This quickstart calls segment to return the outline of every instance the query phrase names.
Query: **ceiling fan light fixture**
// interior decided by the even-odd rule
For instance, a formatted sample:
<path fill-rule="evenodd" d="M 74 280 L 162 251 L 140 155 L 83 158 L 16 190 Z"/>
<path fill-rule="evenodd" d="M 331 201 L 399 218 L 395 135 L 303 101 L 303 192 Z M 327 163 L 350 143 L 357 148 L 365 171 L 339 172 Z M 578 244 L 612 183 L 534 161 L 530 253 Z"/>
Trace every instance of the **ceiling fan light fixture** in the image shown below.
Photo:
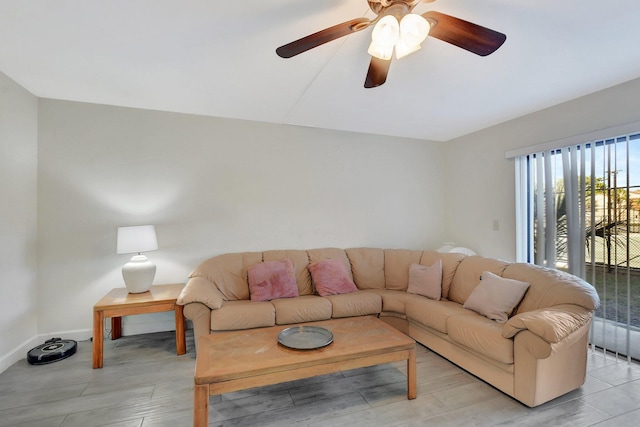
<path fill-rule="evenodd" d="M 413 45 L 408 45 L 402 39 L 397 42 L 395 46 L 396 59 L 400 59 L 421 49 L 421 44 Z"/>
<path fill-rule="evenodd" d="M 386 60 L 391 59 L 393 48 L 397 42 L 400 36 L 400 26 L 398 21 L 393 15 L 386 15 L 377 22 L 372 31 L 372 42 L 369 47 L 368 52 L 369 54 L 378 58 Z"/>
<path fill-rule="evenodd" d="M 420 45 L 427 37 L 431 28 L 430 23 L 425 18 L 420 15 L 414 14 L 406 14 L 399 23 L 400 38 L 406 45 L 411 46 Z"/>
<path fill-rule="evenodd" d="M 368 49 L 368 52 L 370 55 L 383 60 L 387 60 L 391 59 L 393 52 L 394 45 L 388 46 L 380 44 L 375 41 L 372 41 Z"/>

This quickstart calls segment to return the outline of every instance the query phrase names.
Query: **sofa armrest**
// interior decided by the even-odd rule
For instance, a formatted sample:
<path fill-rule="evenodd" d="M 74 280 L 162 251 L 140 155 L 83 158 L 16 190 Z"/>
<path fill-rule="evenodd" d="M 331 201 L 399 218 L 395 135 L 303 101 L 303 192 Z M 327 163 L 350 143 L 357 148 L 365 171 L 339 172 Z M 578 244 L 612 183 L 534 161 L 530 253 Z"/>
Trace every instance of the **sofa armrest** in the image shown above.
<path fill-rule="evenodd" d="M 582 326 L 589 322 L 592 315 L 591 311 L 576 305 L 565 304 L 523 313 L 521 313 L 511 318 L 504 324 L 502 334 L 506 338 L 511 338 L 523 330 L 528 330 L 541 338 L 548 343 L 558 343 L 567 337 Z"/>
<path fill-rule="evenodd" d="M 224 298 L 221 292 L 211 282 L 204 278 L 200 277 L 193 277 L 188 280 L 177 301 L 177 305 L 184 305 L 197 302 L 205 305 L 213 310 L 218 309 L 223 305 Z"/>

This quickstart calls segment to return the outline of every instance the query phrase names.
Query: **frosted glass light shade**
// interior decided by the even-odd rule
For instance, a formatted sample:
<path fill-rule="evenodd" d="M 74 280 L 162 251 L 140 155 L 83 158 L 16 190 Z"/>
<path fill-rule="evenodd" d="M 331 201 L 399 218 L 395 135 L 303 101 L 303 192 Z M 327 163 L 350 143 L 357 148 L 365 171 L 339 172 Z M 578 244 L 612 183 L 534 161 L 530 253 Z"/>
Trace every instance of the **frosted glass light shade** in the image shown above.
<path fill-rule="evenodd" d="M 152 225 L 145 225 L 143 226 L 137 226 L 119 227 L 117 233 L 117 254 L 136 253 L 146 252 L 156 250 L 158 249 L 155 227 Z"/>
<path fill-rule="evenodd" d="M 421 48 L 421 43 L 425 40 L 429 33 L 431 27 L 428 21 L 419 15 L 413 14 L 406 14 L 400 22 L 400 37 L 395 47 L 396 53 L 396 57 L 400 59 L 410 54 L 415 52 Z"/>
<path fill-rule="evenodd" d="M 420 15 L 416 14 L 408 14 L 401 18 L 400 23 L 393 15 L 387 15 L 380 19 L 373 29 L 372 34 L 372 41 L 368 49 L 369 54 L 380 59 L 386 60 L 390 60 L 395 46 L 396 57 L 400 59 L 420 49 L 422 43 L 428 35 L 431 28 L 430 23 Z"/>
<path fill-rule="evenodd" d="M 391 15 L 386 15 L 378 21 L 378 22 L 374 27 L 372 33 L 372 42 L 367 50 L 369 54 L 380 59 L 387 60 L 392 58 L 393 48 L 397 41 L 400 35 L 399 24 L 396 18 Z"/>
<path fill-rule="evenodd" d="M 406 14 L 400 22 L 400 38 L 406 45 L 411 46 L 420 45 L 425 40 L 429 33 L 431 27 L 428 21 L 420 15 L 414 14 Z"/>
<path fill-rule="evenodd" d="M 381 45 L 373 41 L 372 41 L 368 49 L 368 52 L 370 55 L 383 60 L 387 60 L 391 59 L 393 52 L 393 46 L 387 46 Z"/>
<path fill-rule="evenodd" d="M 400 59 L 410 54 L 415 52 L 421 48 L 421 44 L 413 45 L 408 45 L 401 38 L 395 46 L 396 58 Z"/>

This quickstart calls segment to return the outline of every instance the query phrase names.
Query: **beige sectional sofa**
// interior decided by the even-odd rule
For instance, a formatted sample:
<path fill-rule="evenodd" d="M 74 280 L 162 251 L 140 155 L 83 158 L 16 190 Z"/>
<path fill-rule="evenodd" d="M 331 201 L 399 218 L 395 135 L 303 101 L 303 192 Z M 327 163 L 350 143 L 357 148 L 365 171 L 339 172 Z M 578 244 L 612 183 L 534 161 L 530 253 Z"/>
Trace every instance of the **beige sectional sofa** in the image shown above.
<path fill-rule="evenodd" d="M 593 312 L 599 304 L 598 294 L 590 284 L 572 275 L 527 264 L 507 262 L 479 256 L 416 250 L 361 248 L 347 249 L 328 248 L 308 250 L 278 250 L 220 255 L 204 261 L 193 271 L 178 301 L 184 308 L 185 316 L 193 322 L 195 340 L 202 335 L 222 331 L 282 325 L 350 316 L 375 315 L 454 363 L 530 407 L 539 405 L 579 387 L 585 382 L 588 334 Z M 526 292 L 505 323 L 500 323 L 464 307 L 486 271 L 501 277 L 529 283 Z M 253 266 L 264 262 L 291 259 L 299 296 L 262 301 L 251 301 L 247 270 Z M 344 294 L 319 296 L 309 270 L 310 265 L 326 259 L 342 259 L 349 277 L 357 287 L 357 291 Z M 431 266 L 442 262 L 441 297 L 438 301 L 408 291 L 411 265 Z"/>

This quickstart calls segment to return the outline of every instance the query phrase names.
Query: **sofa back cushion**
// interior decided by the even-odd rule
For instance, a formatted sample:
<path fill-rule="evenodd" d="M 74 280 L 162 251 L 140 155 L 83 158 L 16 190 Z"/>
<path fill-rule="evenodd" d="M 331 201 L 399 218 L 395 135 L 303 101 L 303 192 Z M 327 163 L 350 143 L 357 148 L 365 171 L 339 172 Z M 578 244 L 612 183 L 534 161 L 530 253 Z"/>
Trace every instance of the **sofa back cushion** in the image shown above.
<path fill-rule="evenodd" d="M 345 250 L 350 263 L 354 282 L 359 289 L 384 289 L 385 285 L 384 260 L 384 250 L 375 248 L 354 248 Z"/>
<path fill-rule="evenodd" d="M 227 301 L 244 300 L 248 300 L 250 297 L 247 272 L 248 268 L 263 261 L 261 252 L 248 252 L 244 253 L 233 253 L 220 255 L 204 261 L 196 267 L 189 277 L 203 277 L 215 285 Z"/>
<path fill-rule="evenodd" d="M 432 250 L 423 252 L 420 262 L 421 265 L 432 266 L 436 261 L 441 260 L 442 264 L 442 298 L 448 298 L 450 288 L 453 278 L 460 263 L 467 255 L 459 253 L 442 253 Z"/>
<path fill-rule="evenodd" d="M 276 261 L 286 259 L 290 259 L 293 264 L 299 295 L 309 295 L 313 294 L 313 290 L 310 273 L 308 269 L 309 259 L 307 251 L 301 250 L 271 250 L 263 252 L 263 259 L 265 262 L 270 261 Z"/>
<path fill-rule="evenodd" d="M 422 256 L 423 251 L 400 249 L 384 249 L 385 261 L 384 265 L 385 283 L 385 288 L 391 290 L 401 290 L 406 291 L 408 287 L 409 277 L 409 271 L 411 264 L 419 264 Z"/>
<path fill-rule="evenodd" d="M 598 307 L 600 302 L 597 292 L 593 286 L 578 277 L 560 271 L 524 263 L 515 263 L 510 265 L 504 270 L 503 277 L 523 281 L 530 282 L 530 287 L 517 309 L 516 314 L 563 304 L 575 304 L 592 311 Z"/>
<path fill-rule="evenodd" d="M 448 299 L 456 302 L 460 304 L 464 304 L 469 296 L 480 282 L 480 277 L 484 271 L 488 271 L 502 277 L 504 270 L 509 263 L 505 261 L 479 256 L 468 256 L 462 260 L 457 268 L 448 293 Z"/>

